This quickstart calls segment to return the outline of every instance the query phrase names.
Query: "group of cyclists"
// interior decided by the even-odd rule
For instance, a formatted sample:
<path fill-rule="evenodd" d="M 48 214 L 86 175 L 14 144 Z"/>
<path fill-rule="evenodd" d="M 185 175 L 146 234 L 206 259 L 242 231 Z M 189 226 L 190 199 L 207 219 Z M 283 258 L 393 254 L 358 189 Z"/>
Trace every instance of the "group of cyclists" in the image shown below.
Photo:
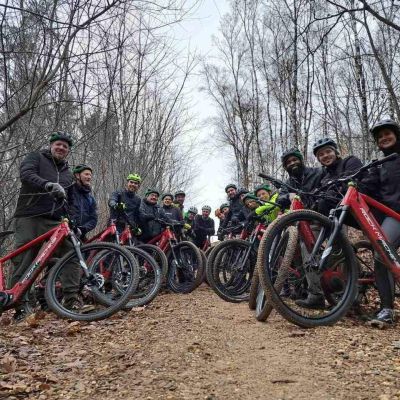
<path fill-rule="evenodd" d="M 77 231 L 83 241 L 89 233 L 97 227 L 98 213 L 96 200 L 93 194 L 91 185 L 93 170 L 89 165 L 83 164 L 77 165 L 71 170 L 67 162 L 67 158 L 73 145 L 73 139 L 68 133 L 57 132 L 51 135 L 49 148 L 30 153 L 21 162 L 20 169 L 21 187 L 14 216 L 15 224 L 15 244 L 17 248 L 45 233 L 58 224 L 60 220 L 65 214 L 65 206 L 69 207 L 67 211 L 77 227 Z M 139 241 L 146 242 L 161 233 L 164 227 L 161 221 L 179 223 L 183 226 L 186 236 L 199 247 L 203 246 L 209 236 L 215 233 L 214 220 L 210 218 L 211 208 L 206 205 L 202 207 L 200 215 L 194 206 L 184 212 L 185 191 L 180 190 L 175 193 L 160 193 L 157 189 L 148 188 L 141 199 L 138 194 L 142 179 L 138 174 L 129 174 L 126 178 L 126 184 L 124 188 L 114 191 L 109 198 L 110 219 L 121 233 L 128 222 Z M 77 309 L 82 306 L 78 296 L 79 274 L 77 266 L 72 263 L 68 273 L 61 277 L 66 308 Z M 10 281 L 10 287 L 18 282 L 37 255 L 39 248 L 35 247 L 12 259 L 14 263 Z M 14 319 L 18 321 L 26 318 L 26 311 L 23 305 L 16 308 Z M 66 240 L 56 257 L 72 249 L 72 244 Z"/>
<path fill-rule="evenodd" d="M 296 148 L 292 148 L 284 152 L 281 157 L 282 165 L 288 175 L 287 184 L 291 187 L 309 193 L 323 186 L 327 188 L 324 196 L 315 197 L 306 195 L 301 198 L 304 207 L 315 210 L 324 215 L 328 216 L 331 209 L 335 208 L 340 202 L 347 190 L 347 184 L 328 184 L 341 177 L 348 176 L 360 169 L 364 165 L 360 159 L 352 155 L 345 157 L 341 156 L 337 143 L 332 138 L 323 138 L 316 141 L 313 146 L 313 153 L 321 167 L 309 167 L 305 163 L 303 154 Z M 267 224 L 289 209 L 293 195 L 284 187 L 274 192 L 269 184 L 259 185 L 251 192 L 243 188 L 239 188 L 234 184 L 229 184 L 224 188 L 228 198 L 228 203 L 222 204 L 215 214 L 221 221 L 218 236 L 221 241 L 224 237 L 225 229 L 229 226 L 241 225 L 246 226 L 252 219 L 256 219 L 260 216 L 266 215 Z M 400 156 L 394 159 L 370 170 L 364 175 L 359 183 L 359 190 L 377 200 L 395 211 L 400 213 Z M 385 267 L 377 253 L 374 258 L 375 279 L 380 299 L 380 309 L 372 320 L 371 325 L 375 326 L 381 323 L 390 324 L 395 323 L 394 300 L 394 280 L 390 271 Z M 392 120 L 386 119 L 378 122 L 369 130 L 378 148 L 386 156 L 395 153 L 400 154 L 400 125 Z M 319 282 L 311 284 L 312 277 L 307 276 L 308 286 L 308 294 L 306 298 L 296 300 L 296 304 L 302 307 L 317 309 L 325 307 L 325 299 Z M 389 243 L 396 249 L 400 246 L 400 223 L 394 218 L 380 215 L 377 211 L 374 215 L 381 225 Z M 273 211 L 265 214 L 265 209 Z"/>
<path fill-rule="evenodd" d="M 82 164 L 70 169 L 67 158 L 73 145 L 72 137 L 68 133 L 58 132 L 51 135 L 49 148 L 27 154 L 21 164 L 20 169 L 21 187 L 15 214 L 15 245 L 19 247 L 39 236 L 58 224 L 63 215 L 65 202 L 82 238 L 95 229 L 98 221 L 97 205 L 91 186 L 93 170 L 90 166 Z M 174 193 L 164 193 L 149 187 L 142 198 L 137 194 L 143 180 L 137 173 L 127 175 L 125 187 L 114 191 L 109 198 L 110 217 L 116 224 L 118 230 L 123 231 L 127 222 L 141 242 L 146 242 L 160 234 L 164 228 L 162 220 L 181 224 L 186 234 L 199 248 L 203 248 L 209 237 L 215 234 L 214 220 L 210 216 L 211 208 L 206 205 L 202 207 L 200 215 L 194 206 L 184 210 L 185 192 L 181 190 Z M 261 184 L 250 191 L 231 183 L 224 188 L 228 199 L 214 212 L 221 222 L 217 234 L 219 240 L 224 240 L 228 227 L 237 226 L 252 220 L 264 219 L 267 224 L 289 209 L 293 195 L 284 187 L 277 192 L 267 183 Z M 342 157 L 336 142 L 330 138 L 321 138 L 313 146 L 313 154 L 322 166 L 317 168 L 307 166 L 302 153 L 295 147 L 284 152 L 281 158 L 282 165 L 288 175 L 287 184 L 308 193 L 335 179 L 355 172 L 364 164 L 355 156 Z M 360 190 L 400 213 L 400 156 L 391 161 L 368 171 L 361 181 Z M 390 324 L 395 322 L 394 303 L 394 279 L 376 255 L 375 264 L 376 282 L 382 307 L 375 316 L 376 320 Z M 387 119 L 378 122 L 369 130 L 377 146 L 385 155 L 400 152 L 400 126 L 393 120 Z M 335 185 L 327 189 L 327 195 L 316 202 L 312 196 L 301 199 L 305 207 L 314 209 L 326 216 L 338 204 L 346 191 L 346 187 Z M 64 303 L 72 309 L 81 307 L 78 294 L 79 274 L 72 264 L 70 270 L 62 276 Z M 12 271 L 11 284 L 17 282 L 26 271 L 40 249 L 34 248 L 13 259 L 15 267 Z M 396 249 L 400 244 L 400 222 L 390 217 L 380 218 L 376 215 L 388 240 Z M 317 309 L 324 306 L 324 296 L 318 285 L 313 285 L 306 298 L 296 300 L 300 306 Z M 17 307 L 14 317 L 17 322 L 26 316 L 23 305 Z M 66 240 L 59 252 L 66 252 L 71 249 L 71 244 Z"/>

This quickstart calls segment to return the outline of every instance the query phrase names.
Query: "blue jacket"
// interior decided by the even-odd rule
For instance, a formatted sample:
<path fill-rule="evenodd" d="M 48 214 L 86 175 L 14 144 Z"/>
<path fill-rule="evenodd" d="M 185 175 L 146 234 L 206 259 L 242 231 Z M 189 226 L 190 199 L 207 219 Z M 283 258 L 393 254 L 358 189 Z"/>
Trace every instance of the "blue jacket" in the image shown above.
<path fill-rule="evenodd" d="M 91 192 L 91 188 L 83 186 L 77 183 L 75 183 L 72 188 L 72 200 L 74 207 L 74 212 L 72 216 L 76 222 L 82 233 L 84 235 L 95 228 L 97 224 L 98 218 L 97 209 L 97 205 L 94 197 Z"/>

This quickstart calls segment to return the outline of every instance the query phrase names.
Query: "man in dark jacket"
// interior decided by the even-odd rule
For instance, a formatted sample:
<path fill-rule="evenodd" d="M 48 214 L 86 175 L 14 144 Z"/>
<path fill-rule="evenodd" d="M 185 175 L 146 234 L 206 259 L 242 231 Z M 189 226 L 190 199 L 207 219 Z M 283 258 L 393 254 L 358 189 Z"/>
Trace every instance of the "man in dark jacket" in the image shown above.
<path fill-rule="evenodd" d="M 20 167 L 21 188 L 17 203 L 17 207 L 14 215 L 15 219 L 15 245 L 19 247 L 40 236 L 59 224 L 62 216 L 65 215 L 63 207 L 63 200 L 67 198 L 73 215 L 72 193 L 73 177 L 66 160 L 73 143 L 70 134 L 58 132 L 51 135 L 50 140 L 50 149 L 29 153 L 22 161 Z M 73 263 L 67 268 L 68 273 L 62 276 L 62 286 L 66 308 L 78 309 L 80 306 L 77 294 L 79 288 L 80 270 L 79 266 Z M 28 250 L 13 259 L 15 265 L 11 279 L 11 285 L 15 285 L 23 276 L 36 256 L 41 246 Z M 58 249 L 56 256 L 60 256 L 73 248 L 72 242 L 65 240 Z M 14 318 L 17 322 L 26 316 L 25 307 L 22 305 L 16 308 Z"/>
<path fill-rule="evenodd" d="M 76 213 L 72 216 L 81 232 L 82 238 L 84 240 L 85 235 L 96 227 L 98 218 L 96 201 L 92 193 L 91 185 L 92 175 L 92 168 L 83 164 L 75 167 L 73 171 L 75 179 L 75 183 L 73 186 L 72 197 L 73 205 Z"/>
<path fill-rule="evenodd" d="M 138 222 L 138 214 L 141 201 L 140 197 L 136 194 L 141 184 L 141 177 L 137 174 L 129 174 L 126 179 L 127 183 L 125 189 L 116 190 L 111 195 L 108 202 L 110 209 L 110 219 L 116 220 L 116 225 L 119 232 L 120 232 L 125 228 L 126 220 L 124 214 L 126 214 L 130 224 L 134 227 Z"/>
<path fill-rule="evenodd" d="M 300 189 L 304 191 L 309 192 L 318 187 L 323 176 L 323 172 L 321 168 L 317 168 L 305 167 L 304 160 L 302 153 L 296 148 L 291 148 L 282 155 L 281 159 L 283 167 L 289 175 L 289 179 L 285 182 L 296 189 Z M 282 187 L 276 203 L 284 209 L 290 208 L 291 203 L 290 194 L 287 188 Z M 314 199 L 302 196 L 302 201 L 306 209 L 309 208 L 314 204 Z"/>
<path fill-rule="evenodd" d="M 225 191 L 228 197 L 229 201 L 229 210 L 227 214 L 222 222 L 220 227 L 223 229 L 227 227 L 230 222 L 233 225 L 237 225 L 237 224 L 246 220 L 247 213 L 248 212 L 244 210 L 244 206 L 241 200 L 240 196 L 246 194 L 242 189 L 239 193 L 236 184 L 229 184 L 225 187 Z"/>
<path fill-rule="evenodd" d="M 362 164 L 361 160 L 354 156 L 350 156 L 343 158 L 339 155 L 338 147 L 335 141 L 329 138 L 324 138 L 318 140 L 313 147 L 313 153 L 323 167 L 324 173 L 320 183 L 321 186 L 325 185 L 332 181 L 341 177 L 347 176 L 352 174 L 361 168 L 363 164 Z M 318 200 L 318 211 L 325 215 L 329 215 L 330 210 L 336 207 L 347 190 L 347 184 L 333 184 L 325 191 L 326 197 Z"/>
<path fill-rule="evenodd" d="M 183 216 L 181 210 L 177 207 L 173 205 L 173 195 L 170 193 L 164 193 L 161 198 L 162 204 L 163 202 L 162 208 L 167 216 L 171 219 L 174 220 L 179 221 L 183 221 Z"/>
<path fill-rule="evenodd" d="M 174 199 L 174 204 L 181 212 L 183 216 L 184 210 L 184 202 L 186 197 L 186 193 L 182 190 L 178 190 L 175 194 Z"/>
<path fill-rule="evenodd" d="M 146 242 L 158 235 L 164 230 L 164 226 L 156 219 L 164 220 L 171 223 L 171 220 L 166 214 L 164 210 L 157 204 L 159 196 L 159 191 L 154 189 L 147 189 L 145 196 L 142 200 L 139 208 L 138 217 L 139 225 L 142 231 L 140 239 Z"/>
<path fill-rule="evenodd" d="M 211 207 L 207 205 L 202 207 L 202 215 L 196 215 L 192 228 L 194 233 L 194 244 L 201 249 L 206 241 L 208 236 L 214 235 L 215 231 L 215 225 L 214 220 L 210 216 L 211 211 Z"/>

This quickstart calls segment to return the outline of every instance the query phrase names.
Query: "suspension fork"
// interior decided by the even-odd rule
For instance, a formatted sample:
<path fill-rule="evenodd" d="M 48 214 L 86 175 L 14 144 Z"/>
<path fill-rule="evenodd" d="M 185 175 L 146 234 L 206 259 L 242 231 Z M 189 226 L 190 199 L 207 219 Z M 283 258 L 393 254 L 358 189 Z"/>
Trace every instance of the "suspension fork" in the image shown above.
<path fill-rule="evenodd" d="M 86 263 L 83 257 L 81 250 L 81 245 L 80 241 L 76 238 L 75 234 L 71 233 L 70 234 L 70 238 L 74 247 L 76 253 L 78 257 L 80 266 L 83 270 L 84 274 L 86 278 L 89 278 L 90 274 Z"/>
<path fill-rule="evenodd" d="M 333 245 L 341 231 L 344 221 L 348 214 L 349 210 L 349 206 L 345 205 L 342 209 L 338 219 L 334 214 L 336 210 L 331 210 L 329 217 L 334 223 L 334 228 L 332 233 L 329 238 L 325 249 L 322 254 L 320 262 L 318 267 L 319 271 L 322 271 L 326 268 L 327 260 L 332 251 Z M 323 228 L 318 239 L 315 247 L 314 247 L 312 255 L 314 256 L 318 248 L 322 243 L 323 239 L 322 235 L 322 231 L 326 230 Z"/>

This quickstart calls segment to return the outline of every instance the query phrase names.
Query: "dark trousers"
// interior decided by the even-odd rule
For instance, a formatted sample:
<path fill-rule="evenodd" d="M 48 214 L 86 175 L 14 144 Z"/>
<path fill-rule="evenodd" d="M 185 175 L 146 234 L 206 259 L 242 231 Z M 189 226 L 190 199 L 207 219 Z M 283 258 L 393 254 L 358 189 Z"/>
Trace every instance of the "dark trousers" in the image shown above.
<path fill-rule="evenodd" d="M 32 217 L 34 218 L 25 217 L 25 218 L 15 218 L 15 236 L 16 248 L 18 248 L 50 230 L 61 222 L 43 217 Z M 60 274 L 60 278 L 64 296 L 66 300 L 76 297 L 79 289 L 80 275 L 80 267 L 77 259 L 71 262 L 64 268 Z M 29 249 L 17 256 L 13 259 L 14 267 L 11 278 L 11 286 L 14 286 L 22 277 L 32 263 L 41 248 L 42 244 Z M 66 238 L 62 244 L 58 248 L 54 254 L 55 257 L 61 257 L 73 248 L 73 244 Z"/>

